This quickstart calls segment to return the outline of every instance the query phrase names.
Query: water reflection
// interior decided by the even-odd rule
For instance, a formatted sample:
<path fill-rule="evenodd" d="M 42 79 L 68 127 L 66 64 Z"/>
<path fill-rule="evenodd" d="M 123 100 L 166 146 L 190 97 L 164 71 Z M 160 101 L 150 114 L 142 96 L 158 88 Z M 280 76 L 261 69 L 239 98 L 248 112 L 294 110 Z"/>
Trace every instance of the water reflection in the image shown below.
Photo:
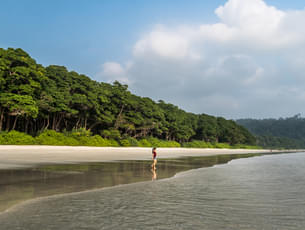
<path fill-rule="evenodd" d="M 152 175 L 152 181 L 157 180 L 157 174 L 156 169 L 151 169 Z"/>
<path fill-rule="evenodd" d="M 128 161 L 116 162 L 98 163 L 59 165 L 53 165 L 41 166 L 36 168 L 15 170 L 0 170 L 0 211 L 3 211 L 10 207 L 23 201 L 35 198 L 40 197 L 58 194 L 76 192 L 117 185 L 144 181 L 161 179 L 174 176 L 176 173 L 192 169 L 212 166 L 216 164 L 221 164 L 226 163 L 232 159 L 256 156 L 261 154 L 243 154 L 239 155 L 231 155 L 200 157 L 193 157 L 174 159 L 159 160 L 158 165 L 158 171 L 151 169 L 151 161 Z"/>

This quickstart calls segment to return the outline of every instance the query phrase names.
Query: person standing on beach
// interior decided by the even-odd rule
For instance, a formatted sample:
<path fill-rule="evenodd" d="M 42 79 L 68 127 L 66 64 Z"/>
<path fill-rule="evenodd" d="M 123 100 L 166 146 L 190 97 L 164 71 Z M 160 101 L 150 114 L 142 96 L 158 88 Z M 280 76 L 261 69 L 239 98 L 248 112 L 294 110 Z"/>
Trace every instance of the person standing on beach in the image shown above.
<path fill-rule="evenodd" d="M 157 154 L 155 146 L 152 150 L 152 157 L 153 161 L 152 168 L 154 171 L 156 169 L 157 159 Z"/>

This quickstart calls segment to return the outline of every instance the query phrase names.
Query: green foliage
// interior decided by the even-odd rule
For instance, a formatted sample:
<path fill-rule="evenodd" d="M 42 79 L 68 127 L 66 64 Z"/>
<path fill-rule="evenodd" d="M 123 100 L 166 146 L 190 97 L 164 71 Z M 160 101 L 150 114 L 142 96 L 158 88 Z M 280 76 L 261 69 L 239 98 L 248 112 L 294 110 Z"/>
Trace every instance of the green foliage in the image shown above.
<path fill-rule="evenodd" d="M 231 148 L 236 149 L 263 149 L 263 147 L 259 146 L 251 145 L 247 145 L 239 144 L 237 145 L 231 146 Z"/>
<path fill-rule="evenodd" d="M 257 143 L 264 148 L 279 149 L 304 149 L 305 147 L 305 138 L 303 139 L 295 139 L 283 137 L 267 136 L 257 136 Z"/>
<path fill-rule="evenodd" d="M 119 145 L 119 144 L 116 140 L 110 139 L 111 140 L 107 140 L 107 146 L 118 147 Z"/>
<path fill-rule="evenodd" d="M 46 145 L 57 145 L 78 146 L 94 146 L 98 147 L 107 146 L 119 146 L 117 142 L 115 140 L 111 140 L 105 139 L 98 135 L 91 136 L 89 132 L 85 130 L 81 129 L 79 130 L 74 130 L 71 132 L 65 132 L 65 134 L 57 132 L 53 130 L 47 130 L 42 133 L 35 139 L 37 144 Z"/>
<path fill-rule="evenodd" d="M 181 147 L 181 144 L 175 141 L 162 141 L 163 144 L 161 144 L 163 145 L 159 147 Z"/>
<path fill-rule="evenodd" d="M 212 148 L 214 147 L 211 143 L 203 141 L 199 141 L 195 140 L 194 141 L 183 143 L 183 147 L 192 148 Z"/>
<path fill-rule="evenodd" d="M 80 128 L 78 129 L 72 129 L 71 133 L 70 131 L 71 135 L 71 136 L 76 137 L 90 137 L 92 134 L 93 133 L 89 130 L 84 129 L 86 128 Z"/>
<path fill-rule="evenodd" d="M 110 132 L 109 138 L 112 139 L 119 140 L 121 136 L 119 131 L 117 130 L 112 129 L 108 132 Z"/>
<path fill-rule="evenodd" d="M 68 132 L 60 133 L 53 130 L 46 130 L 36 137 L 34 138 L 31 136 L 17 131 L 3 132 L 0 133 L 0 144 L 15 145 L 26 145 L 37 144 L 41 145 L 74 146 L 95 146 L 97 147 L 108 146 L 119 147 L 117 146 L 129 147 L 133 146 L 138 147 L 181 147 L 180 143 L 173 141 L 166 141 L 151 137 L 146 139 L 137 140 L 134 138 L 129 137 L 125 139 L 121 139 L 118 144 L 118 142 L 112 139 L 105 139 L 98 135 L 91 136 L 91 132 L 82 129 L 78 130 L 73 130 L 72 132 Z M 227 144 L 221 143 L 214 143 L 214 144 L 203 141 L 196 141 L 183 143 L 182 147 L 193 148 L 237 148 L 254 149 L 258 148 L 257 146 L 239 145 L 231 146 Z"/>
<path fill-rule="evenodd" d="M 127 147 L 135 147 L 139 146 L 139 142 L 134 138 L 128 137 L 125 139 L 123 139 L 119 141 L 120 145 L 120 146 Z"/>
<path fill-rule="evenodd" d="M 257 140 L 257 144 L 265 148 L 280 148 L 295 149 L 299 148 L 301 149 L 305 148 L 305 118 L 300 117 L 298 113 L 297 115 L 283 119 L 284 118 L 276 119 L 264 119 L 260 120 L 256 119 L 243 119 L 237 120 L 238 123 L 246 128 L 250 131 L 255 135 Z"/>
<path fill-rule="evenodd" d="M 166 141 L 151 137 L 150 138 L 142 139 L 139 142 L 139 146 L 142 147 L 181 147 L 180 143 L 179 143 L 175 141 Z"/>
<path fill-rule="evenodd" d="M 174 147 L 179 147 L 182 143 L 197 140 L 216 143 L 221 142 L 236 145 L 240 144 L 255 145 L 255 138 L 244 128 L 233 121 L 202 114 L 189 113 L 172 104 L 162 101 L 156 102 L 149 98 L 136 96 L 129 91 L 127 86 L 116 81 L 112 84 L 97 82 L 84 75 L 69 70 L 63 66 L 52 65 L 45 67 L 39 64 L 21 49 L 0 49 L 0 132 L 14 130 L 26 133 L 36 137 L 36 144 L 62 145 L 113 146 Z M 189 146 L 201 145 L 193 143 Z M 200 143 L 204 146 L 209 145 Z"/>
<path fill-rule="evenodd" d="M 0 104 L 4 107 L 6 107 L 11 114 L 20 115 L 25 115 L 30 116 L 34 118 L 37 117 L 38 112 L 38 108 L 36 105 L 36 103 L 31 96 L 25 95 L 21 95 L 10 93 L 1 93 L 0 96 Z"/>
<path fill-rule="evenodd" d="M 101 132 L 101 136 L 105 138 L 107 138 L 119 140 L 121 137 L 121 135 L 119 131 L 114 129 L 110 129 L 112 130 L 102 130 Z"/>
<path fill-rule="evenodd" d="M 23 133 L 16 131 L 12 131 L 8 132 L 1 132 L 0 135 L 0 144 L 5 145 L 31 145 L 35 143 L 35 141 L 33 137 L 24 133 Z"/>
<path fill-rule="evenodd" d="M 57 145 L 62 146 L 60 145 L 65 145 L 65 142 L 66 136 L 62 133 L 57 132 L 53 130 L 47 130 L 43 132 L 40 135 L 35 138 L 37 144 L 44 145 Z"/>
<path fill-rule="evenodd" d="M 130 147 L 131 146 L 128 140 L 127 139 L 124 139 L 120 140 L 120 145 L 124 147 Z"/>
<path fill-rule="evenodd" d="M 152 147 L 152 145 L 149 141 L 145 139 L 141 139 L 140 141 L 139 139 L 139 147 Z"/>
<path fill-rule="evenodd" d="M 109 130 L 102 130 L 101 132 L 101 136 L 105 138 L 109 138 L 111 134 Z"/>
<path fill-rule="evenodd" d="M 183 147 L 190 148 L 219 148 L 236 149 L 261 149 L 263 148 L 259 146 L 249 145 L 240 144 L 234 145 L 233 146 L 226 143 L 215 143 L 217 142 L 212 143 L 203 141 L 201 141 L 193 140 L 195 141 L 183 143 Z"/>
<path fill-rule="evenodd" d="M 80 137 L 79 140 L 79 145 L 86 146 L 98 146 L 100 147 L 105 146 L 109 146 L 109 142 L 101 137 L 102 136 L 96 135 L 90 137 L 84 136 Z"/>
<path fill-rule="evenodd" d="M 127 139 L 130 145 L 131 146 L 135 147 L 139 146 L 139 141 L 138 143 L 137 139 L 130 137 L 127 138 Z"/>
<path fill-rule="evenodd" d="M 150 144 L 151 142 L 151 146 L 154 147 L 181 147 L 180 143 L 179 143 L 175 141 L 166 141 L 151 137 L 147 139 Z"/>
<path fill-rule="evenodd" d="M 225 148 L 230 149 L 231 147 L 232 146 L 226 143 L 215 143 L 214 146 L 216 148 Z"/>
<path fill-rule="evenodd" d="M 162 141 L 157 139 L 158 138 L 148 137 L 150 138 L 146 138 L 147 142 L 151 144 L 148 146 L 153 147 L 162 147 L 160 146 L 162 143 Z"/>

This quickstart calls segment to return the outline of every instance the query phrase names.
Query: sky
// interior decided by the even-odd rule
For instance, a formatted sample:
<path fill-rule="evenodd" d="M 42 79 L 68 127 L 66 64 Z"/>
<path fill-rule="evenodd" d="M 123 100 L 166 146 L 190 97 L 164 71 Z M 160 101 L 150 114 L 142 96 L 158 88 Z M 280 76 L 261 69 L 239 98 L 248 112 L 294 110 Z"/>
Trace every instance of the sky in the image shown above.
<path fill-rule="evenodd" d="M 137 95 L 172 103 L 189 112 L 202 113 L 233 119 L 244 118 L 269 118 L 290 117 L 299 113 L 305 115 L 305 2 L 294 0 L 158 0 L 151 1 L 139 0 L 86 0 L 1 0 L 0 29 L 0 48 L 23 48 L 39 63 L 45 66 L 52 65 L 61 65 L 88 76 L 97 81 L 110 83 L 116 80 L 128 85 L 131 92 Z"/>

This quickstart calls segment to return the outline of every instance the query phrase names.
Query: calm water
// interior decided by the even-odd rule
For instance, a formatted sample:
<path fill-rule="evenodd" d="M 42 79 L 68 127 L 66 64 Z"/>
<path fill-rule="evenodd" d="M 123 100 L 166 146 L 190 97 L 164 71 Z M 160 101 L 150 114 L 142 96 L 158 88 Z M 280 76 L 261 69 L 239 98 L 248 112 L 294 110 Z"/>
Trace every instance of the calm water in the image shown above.
<path fill-rule="evenodd" d="M 178 173 L 174 178 L 142 182 L 86 192 L 49 197 L 28 202 L 0 215 L 0 229 L 233 229 L 281 229 L 285 230 L 294 229 L 304 229 L 305 223 L 305 153 L 292 154 L 272 155 L 234 160 L 228 164 Z"/>
<path fill-rule="evenodd" d="M 222 164 L 234 159 L 244 157 L 250 157 L 256 154 L 244 154 L 240 155 L 230 155 L 203 157 L 194 157 L 175 159 L 159 160 L 158 165 L 158 173 L 157 175 L 150 171 L 151 165 L 151 161 L 132 161 L 82 164 L 54 165 L 43 166 L 25 169 L 0 170 L 0 212 L 6 210 L 14 205 L 30 199 L 58 194 L 69 193 L 108 187 L 116 185 L 132 183 L 151 180 L 153 176 L 161 179 L 174 176 L 176 173 L 196 168 L 207 167 L 217 164 Z"/>

